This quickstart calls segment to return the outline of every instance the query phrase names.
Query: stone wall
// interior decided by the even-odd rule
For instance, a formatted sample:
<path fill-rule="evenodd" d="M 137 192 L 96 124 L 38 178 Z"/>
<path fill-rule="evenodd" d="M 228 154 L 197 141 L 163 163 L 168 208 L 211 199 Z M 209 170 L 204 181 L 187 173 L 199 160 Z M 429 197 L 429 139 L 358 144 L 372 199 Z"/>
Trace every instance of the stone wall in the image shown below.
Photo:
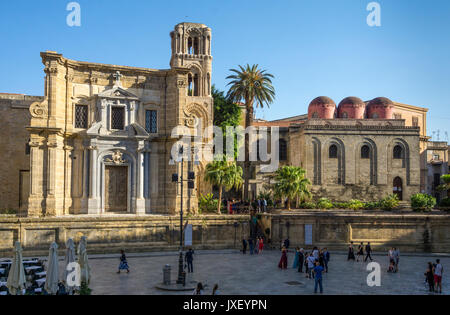
<path fill-rule="evenodd" d="M 276 214 L 262 215 L 263 230 L 270 228 L 270 237 L 273 243 L 277 245 L 283 240 L 289 237 L 292 247 L 299 246 L 306 248 L 311 248 L 305 242 L 305 225 L 312 225 L 312 242 L 314 246 L 325 247 L 334 250 L 346 250 L 351 240 L 355 244 L 371 242 L 373 248 L 378 251 L 386 251 L 393 246 L 397 247 L 404 252 L 433 252 L 446 253 L 450 252 L 450 215 L 446 214 L 397 214 L 382 212 L 370 214 L 360 212 L 334 211 L 309 211 L 287 212 L 283 211 Z"/>
<path fill-rule="evenodd" d="M 26 255 L 48 255 L 48 248 L 53 241 L 57 242 L 63 255 L 65 247 L 65 242 L 72 237 L 77 244 L 83 235 L 88 238 L 88 253 L 115 253 L 122 249 L 134 252 L 156 250 L 177 250 L 179 246 L 179 216 L 150 216 L 70 216 L 55 218 L 23 218 L 0 216 L 0 257 L 6 257 L 12 254 L 13 245 L 16 240 L 21 242 Z M 200 249 L 234 248 L 236 236 L 236 246 L 240 246 L 243 236 L 247 237 L 249 216 L 231 215 L 221 216 L 217 215 L 192 219 L 187 219 L 193 226 L 193 248 Z M 236 221 L 238 226 L 234 227 Z"/>
<path fill-rule="evenodd" d="M 27 154 L 26 146 L 29 141 L 29 134 L 25 128 L 30 124 L 31 115 L 28 109 L 31 103 L 38 101 L 42 101 L 42 97 L 32 96 L 28 96 L 17 94 L 6 94 L 0 93 L 0 121 L 2 128 L 0 128 L 0 155 L 2 162 L 0 165 L 0 210 L 8 209 L 17 210 L 26 208 L 28 202 L 29 180 L 28 181 L 30 168 L 29 157 Z"/>

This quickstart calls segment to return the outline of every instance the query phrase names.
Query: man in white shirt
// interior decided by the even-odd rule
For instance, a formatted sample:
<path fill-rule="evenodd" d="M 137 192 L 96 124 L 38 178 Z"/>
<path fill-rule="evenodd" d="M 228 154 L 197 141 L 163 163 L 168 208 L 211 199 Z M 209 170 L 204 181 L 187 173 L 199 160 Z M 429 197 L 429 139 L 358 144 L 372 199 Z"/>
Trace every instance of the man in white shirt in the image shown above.
<path fill-rule="evenodd" d="M 311 255 L 309 255 L 307 259 L 308 265 L 308 274 L 309 278 L 312 278 L 313 274 L 312 275 L 312 270 L 313 270 L 315 266 L 315 262 L 316 260 L 312 253 Z"/>
<path fill-rule="evenodd" d="M 436 292 L 438 292 L 438 287 L 439 289 L 439 293 L 442 293 L 442 281 L 443 267 L 440 262 L 440 259 L 437 259 L 436 262 L 434 273 L 435 291 Z"/>

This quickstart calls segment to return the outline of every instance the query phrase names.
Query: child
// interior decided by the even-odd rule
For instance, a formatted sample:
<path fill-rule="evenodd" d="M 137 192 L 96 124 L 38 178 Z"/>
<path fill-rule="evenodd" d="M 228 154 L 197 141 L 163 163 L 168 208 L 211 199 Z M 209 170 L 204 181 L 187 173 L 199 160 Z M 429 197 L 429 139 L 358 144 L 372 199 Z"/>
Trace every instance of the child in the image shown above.
<path fill-rule="evenodd" d="M 392 260 L 391 259 L 389 267 L 387 272 L 395 272 L 395 262 Z"/>
<path fill-rule="evenodd" d="M 128 273 L 130 272 L 129 268 L 125 254 L 124 250 L 121 250 L 121 254 L 120 261 L 119 269 L 117 273 L 120 274 L 120 271 L 123 270 L 127 270 L 127 274 Z"/>

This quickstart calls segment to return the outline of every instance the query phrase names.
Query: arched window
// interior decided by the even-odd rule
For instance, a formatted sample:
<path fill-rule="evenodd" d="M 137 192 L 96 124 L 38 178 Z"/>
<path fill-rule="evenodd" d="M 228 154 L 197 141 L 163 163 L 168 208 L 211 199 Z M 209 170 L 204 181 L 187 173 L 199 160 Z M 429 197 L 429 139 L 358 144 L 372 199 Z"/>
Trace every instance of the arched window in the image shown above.
<path fill-rule="evenodd" d="M 376 113 L 373 113 L 372 115 L 372 119 L 378 119 L 379 117 L 380 116 Z"/>
<path fill-rule="evenodd" d="M 368 145 L 364 145 L 363 147 L 362 145 L 361 152 L 361 158 L 364 159 L 369 159 L 370 157 L 370 149 Z"/>
<path fill-rule="evenodd" d="M 199 39 L 200 38 L 196 37 L 195 36 L 194 41 L 193 54 L 196 55 L 200 54 L 199 53 Z"/>
<path fill-rule="evenodd" d="M 279 142 L 279 160 L 282 161 L 286 161 L 287 159 L 287 144 L 285 140 L 284 139 L 280 139 Z"/>
<path fill-rule="evenodd" d="M 188 96 L 193 96 L 193 91 L 194 85 L 193 81 L 192 74 L 189 74 L 188 77 Z"/>
<path fill-rule="evenodd" d="M 193 54 L 193 41 L 191 37 L 189 37 L 188 40 L 188 54 Z"/>
<path fill-rule="evenodd" d="M 343 112 L 342 114 L 342 118 L 348 118 L 348 113 L 347 112 Z"/>
<path fill-rule="evenodd" d="M 316 112 L 315 111 L 312 115 L 312 118 L 319 118 L 319 114 Z"/>
<path fill-rule="evenodd" d="M 329 148 L 329 158 L 337 158 L 338 156 L 338 150 L 337 146 L 333 144 Z"/>
<path fill-rule="evenodd" d="M 402 146 L 398 145 L 397 145 L 394 147 L 393 154 L 394 159 L 402 159 L 403 157 L 403 150 Z"/>

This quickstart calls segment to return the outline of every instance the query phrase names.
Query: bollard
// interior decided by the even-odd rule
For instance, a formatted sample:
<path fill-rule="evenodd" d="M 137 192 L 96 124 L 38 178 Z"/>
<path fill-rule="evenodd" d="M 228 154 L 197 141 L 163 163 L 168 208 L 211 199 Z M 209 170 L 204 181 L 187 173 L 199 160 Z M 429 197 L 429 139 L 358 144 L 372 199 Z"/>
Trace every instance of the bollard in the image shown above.
<path fill-rule="evenodd" d="M 166 264 L 164 268 L 163 269 L 163 284 L 166 285 L 170 285 L 171 283 L 171 266 L 167 264 Z"/>
<path fill-rule="evenodd" d="M 182 280 L 183 282 L 182 283 L 184 287 L 186 284 L 186 273 L 184 270 L 182 273 Z"/>

